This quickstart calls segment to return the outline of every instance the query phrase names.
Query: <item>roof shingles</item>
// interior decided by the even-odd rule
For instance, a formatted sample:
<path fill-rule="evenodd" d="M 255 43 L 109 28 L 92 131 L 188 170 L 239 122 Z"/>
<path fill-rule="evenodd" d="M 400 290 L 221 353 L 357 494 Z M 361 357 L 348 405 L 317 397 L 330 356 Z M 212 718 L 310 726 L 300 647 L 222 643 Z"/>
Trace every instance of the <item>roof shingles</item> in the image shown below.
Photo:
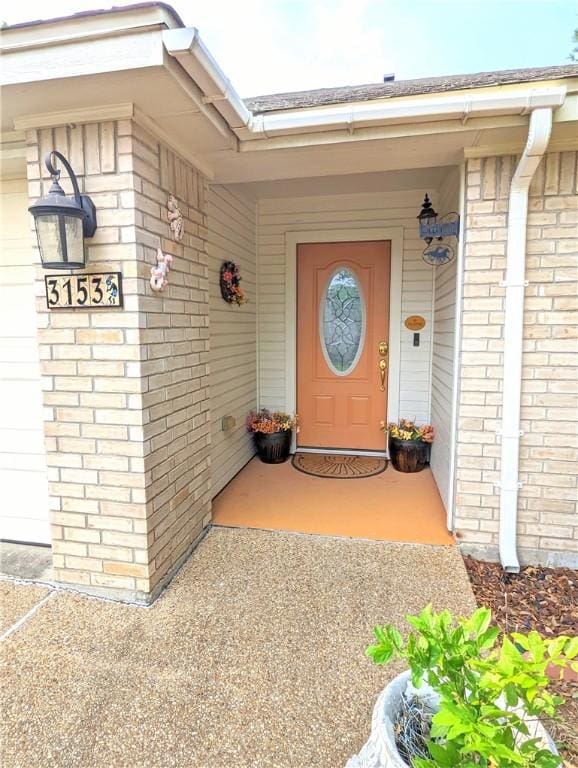
<path fill-rule="evenodd" d="M 464 89 L 478 88 L 546 80 L 553 80 L 574 77 L 578 78 L 578 63 L 565 65 L 526 69 L 517 69 L 429 78 L 425 78 L 364 85 L 340 87 L 258 96 L 245 99 L 246 107 L 255 114 L 284 110 L 306 108 L 378 99 L 428 94 Z"/>

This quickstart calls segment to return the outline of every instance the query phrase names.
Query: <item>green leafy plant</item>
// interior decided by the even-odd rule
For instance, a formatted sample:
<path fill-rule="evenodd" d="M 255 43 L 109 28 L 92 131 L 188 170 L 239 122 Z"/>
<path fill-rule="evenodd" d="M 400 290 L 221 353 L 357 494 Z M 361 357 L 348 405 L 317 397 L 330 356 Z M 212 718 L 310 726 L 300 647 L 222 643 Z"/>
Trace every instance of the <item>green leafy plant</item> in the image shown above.
<path fill-rule="evenodd" d="M 492 615 L 490 609 L 480 608 L 469 617 L 455 619 L 449 611 L 435 613 L 429 604 L 418 616 L 408 616 L 407 620 L 413 629 L 406 641 L 396 628 L 390 625 L 376 627 L 374 631 L 377 642 L 367 648 L 366 653 L 376 664 L 384 664 L 395 658 L 403 659 L 409 664 L 413 684 L 417 689 L 426 681 L 440 696 L 440 708 L 433 718 L 428 748 L 432 759 L 412 758 L 413 768 L 553 768 L 562 765 L 561 758 L 543 747 L 537 738 L 529 738 L 528 719 L 553 716 L 562 699 L 549 693 L 547 669 L 553 667 L 578 669 L 578 637 L 561 636 L 553 639 L 544 639 L 537 633 L 504 635 L 499 642 L 499 629 L 491 625 Z"/>

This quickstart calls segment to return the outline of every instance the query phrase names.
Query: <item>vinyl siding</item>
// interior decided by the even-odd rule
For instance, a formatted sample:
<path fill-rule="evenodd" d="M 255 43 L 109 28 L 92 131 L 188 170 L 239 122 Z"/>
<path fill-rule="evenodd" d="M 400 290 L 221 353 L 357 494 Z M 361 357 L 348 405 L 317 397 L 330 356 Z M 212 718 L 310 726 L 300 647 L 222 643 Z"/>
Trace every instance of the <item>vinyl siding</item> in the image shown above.
<path fill-rule="evenodd" d="M 264 200 L 259 203 L 258 251 L 259 259 L 259 382 L 261 406 L 284 409 L 286 403 L 285 374 L 285 302 L 295 297 L 285 297 L 285 236 L 287 232 L 332 229 L 364 229 L 380 227 L 403 227 L 403 245 L 402 329 L 400 371 L 400 415 L 426 422 L 429 418 L 430 397 L 431 337 L 433 286 L 432 268 L 423 262 L 421 255 L 424 245 L 418 238 L 416 218 L 423 195 L 422 190 L 390 193 L 306 197 Z M 403 327 L 403 320 L 410 314 L 424 315 L 427 327 L 421 332 L 420 347 L 413 347 L 413 334 Z"/>
<path fill-rule="evenodd" d="M 434 310 L 432 366 L 431 411 L 431 421 L 436 431 L 436 437 L 432 447 L 431 468 L 443 502 L 447 511 L 450 497 L 451 412 L 454 395 L 453 370 L 453 362 L 455 351 L 455 334 L 457 257 L 453 261 L 434 270 Z M 441 213 L 459 210 L 459 170 L 455 169 L 445 178 L 435 202 L 436 209 Z"/>
<path fill-rule="evenodd" d="M 0 538 L 39 543 L 50 543 L 49 508 L 46 459 L 44 443 L 41 383 L 34 297 L 34 269 L 29 226 L 27 186 L 25 180 L 6 180 L 2 181 L 0 217 L 2 232 L 2 246 L 0 258 L 0 400 L 3 406 L 0 416 L 0 486 L 2 490 L 2 502 L 0 512 Z"/>
<path fill-rule="evenodd" d="M 256 286 L 256 212 L 254 200 L 221 184 L 210 187 L 208 202 L 208 235 L 210 286 L 210 355 L 212 496 L 216 495 L 254 454 L 252 442 L 244 427 L 246 414 L 256 406 L 257 339 L 256 334 L 257 299 Z M 220 266 L 228 259 L 239 265 L 243 286 L 249 301 L 241 307 L 228 304 L 221 297 L 219 283 Z M 232 415 L 236 421 L 235 428 L 225 433 L 222 428 L 222 417 Z"/>

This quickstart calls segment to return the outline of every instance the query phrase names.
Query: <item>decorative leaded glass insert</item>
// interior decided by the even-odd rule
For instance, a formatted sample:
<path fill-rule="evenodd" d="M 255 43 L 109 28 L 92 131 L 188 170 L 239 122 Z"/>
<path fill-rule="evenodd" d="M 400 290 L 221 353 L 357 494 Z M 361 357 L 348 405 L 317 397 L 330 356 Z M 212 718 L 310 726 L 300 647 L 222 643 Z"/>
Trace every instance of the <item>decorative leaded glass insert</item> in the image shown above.
<path fill-rule="evenodd" d="M 321 308 L 321 342 L 327 364 L 338 375 L 345 375 L 351 372 L 357 363 L 362 351 L 365 331 L 365 308 L 358 279 L 352 271 L 344 267 L 334 273 L 329 281 Z"/>

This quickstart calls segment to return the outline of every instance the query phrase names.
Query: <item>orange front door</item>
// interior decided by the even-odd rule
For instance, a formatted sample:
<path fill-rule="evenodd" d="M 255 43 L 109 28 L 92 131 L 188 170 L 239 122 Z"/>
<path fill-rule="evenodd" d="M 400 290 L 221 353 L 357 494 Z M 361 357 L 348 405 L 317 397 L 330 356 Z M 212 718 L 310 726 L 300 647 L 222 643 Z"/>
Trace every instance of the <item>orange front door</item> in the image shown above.
<path fill-rule="evenodd" d="M 297 408 L 300 424 L 298 447 L 384 451 L 385 437 L 380 424 L 386 420 L 389 311 L 390 243 L 386 241 L 302 244 L 298 248 Z"/>

